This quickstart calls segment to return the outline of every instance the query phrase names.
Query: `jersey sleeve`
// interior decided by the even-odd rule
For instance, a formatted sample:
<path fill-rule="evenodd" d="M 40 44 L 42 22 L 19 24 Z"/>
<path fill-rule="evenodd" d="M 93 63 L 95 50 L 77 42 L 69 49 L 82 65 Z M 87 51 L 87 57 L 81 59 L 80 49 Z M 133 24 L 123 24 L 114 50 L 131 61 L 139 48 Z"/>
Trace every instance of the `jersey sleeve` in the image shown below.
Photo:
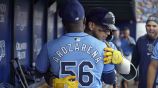
<path fill-rule="evenodd" d="M 40 73 L 45 73 L 47 71 L 49 64 L 49 60 L 48 62 L 49 58 L 48 60 L 48 54 L 47 45 L 44 45 L 42 48 L 42 49 L 37 57 L 36 61 L 35 64 L 36 62 L 36 67 L 37 71 L 42 72 Z"/>
<path fill-rule="evenodd" d="M 153 50 L 151 58 L 157 60 L 158 60 L 158 43 L 157 43 Z"/>

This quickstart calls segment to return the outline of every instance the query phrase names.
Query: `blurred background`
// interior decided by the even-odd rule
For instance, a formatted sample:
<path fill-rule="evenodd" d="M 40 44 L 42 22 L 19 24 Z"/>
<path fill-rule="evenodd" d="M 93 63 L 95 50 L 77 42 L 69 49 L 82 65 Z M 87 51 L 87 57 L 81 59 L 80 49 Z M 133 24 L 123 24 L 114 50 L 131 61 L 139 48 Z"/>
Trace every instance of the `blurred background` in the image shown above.
<path fill-rule="evenodd" d="M 62 23 L 57 13 L 57 6 L 60 1 L 54 0 L 0 0 L 0 85 L 10 86 L 9 88 L 13 85 L 17 85 L 18 87 L 19 82 L 18 78 L 16 75 L 19 70 L 19 64 L 27 75 L 27 80 L 30 87 L 31 88 L 35 88 L 44 83 L 44 82 L 32 75 L 31 71 L 33 71 L 35 66 L 34 62 L 42 47 L 44 43 L 48 42 L 50 40 L 55 39 L 61 36 L 64 32 Z M 121 31 L 124 27 L 128 27 L 130 30 L 130 35 L 136 40 L 141 36 L 145 34 L 146 33 L 145 24 L 146 21 L 148 16 L 153 13 L 158 13 L 158 0 L 80 0 L 80 1 L 84 7 L 86 12 L 91 8 L 94 7 L 103 7 L 113 12 L 116 17 L 116 25 L 120 30 Z M 131 81 L 129 84 L 133 86 L 128 88 L 135 88 L 133 87 L 137 85 L 134 85 L 134 81 Z"/>

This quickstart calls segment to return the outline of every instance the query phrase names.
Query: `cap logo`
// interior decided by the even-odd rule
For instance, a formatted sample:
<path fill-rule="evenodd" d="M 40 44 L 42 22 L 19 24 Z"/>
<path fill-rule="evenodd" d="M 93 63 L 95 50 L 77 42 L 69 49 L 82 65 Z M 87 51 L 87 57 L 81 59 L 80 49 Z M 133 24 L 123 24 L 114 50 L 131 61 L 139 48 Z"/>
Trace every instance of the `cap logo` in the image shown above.
<path fill-rule="evenodd" d="M 156 17 L 150 16 L 152 17 L 149 17 L 147 21 L 156 21 L 154 22 L 158 23 L 158 18 Z"/>
<path fill-rule="evenodd" d="M 112 12 L 108 12 L 105 16 L 104 18 L 107 19 L 111 19 L 113 24 L 115 24 L 115 17 L 113 13 Z"/>

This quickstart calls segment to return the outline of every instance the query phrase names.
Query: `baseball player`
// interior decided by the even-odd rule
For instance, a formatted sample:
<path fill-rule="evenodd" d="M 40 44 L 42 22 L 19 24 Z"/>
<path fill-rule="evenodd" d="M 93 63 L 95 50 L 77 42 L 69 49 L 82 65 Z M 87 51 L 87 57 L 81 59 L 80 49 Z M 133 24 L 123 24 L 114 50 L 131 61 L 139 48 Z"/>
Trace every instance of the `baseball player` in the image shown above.
<path fill-rule="evenodd" d="M 139 88 L 147 88 L 147 76 L 149 64 L 151 62 L 151 58 L 152 52 L 154 47 L 158 41 L 158 19 L 157 21 L 158 17 L 158 16 L 154 15 L 152 15 L 148 17 L 145 27 L 146 27 L 146 31 L 147 33 L 139 38 L 136 43 L 136 46 L 134 50 L 132 58 L 132 62 L 136 68 L 139 66 L 139 75 L 138 82 L 139 80 L 138 87 Z M 153 88 L 156 88 L 156 85 L 155 82 Z"/>
<path fill-rule="evenodd" d="M 148 19 L 147 24 L 147 26 L 146 27 L 151 30 L 152 27 L 152 30 L 155 30 L 154 34 L 152 33 L 153 38 L 155 38 L 153 41 L 156 41 L 155 47 L 154 47 L 151 57 L 152 58 L 150 63 L 149 64 L 147 78 L 147 88 L 158 88 L 158 74 L 157 76 L 158 70 L 158 43 L 157 39 L 158 35 L 158 15 L 156 14 L 151 15 Z M 153 42 L 153 47 L 154 45 L 155 42 Z"/>
<path fill-rule="evenodd" d="M 62 19 L 63 24 L 68 33 L 65 34 L 59 38 L 55 40 L 48 42 L 42 49 L 36 60 L 36 69 L 41 73 L 45 73 L 50 69 L 51 73 L 57 78 L 53 79 L 53 87 L 56 88 L 84 88 L 102 88 L 101 75 L 103 71 L 104 63 L 103 59 L 104 49 L 106 47 L 105 43 L 85 33 L 84 32 L 84 26 L 83 22 L 85 14 L 82 5 L 76 0 L 64 0 L 65 3 L 61 6 L 59 10 L 59 14 Z"/>
<path fill-rule="evenodd" d="M 115 19 L 113 13 L 103 8 L 95 8 L 91 10 L 90 10 L 86 17 L 86 28 L 85 32 L 89 33 L 88 34 L 92 35 L 100 40 L 104 41 L 108 47 L 106 48 L 105 49 L 105 54 L 104 63 L 105 63 L 103 72 L 102 77 L 103 81 L 107 84 L 111 84 L 109 85 L 115 84 L 115 70 L 114 72 L 115 67 L 114 64 L 120 64 L 118 65 L 117 66 L 119 70 L 118 71 L 123 74 L 128 74 L 130 71 L 130 62 L 125 59 L 122 58 L 125 58 L 121 55 L 120 51 L 117 50 L 115 46 L 112 42 L 108 42 L 106 41 L 107 39 L 110 35 L 110 33 L 112 29 L 116 29 L 115 25 L 114 24 Z M 113 64 L 108 64 L 111 63 Z"/>

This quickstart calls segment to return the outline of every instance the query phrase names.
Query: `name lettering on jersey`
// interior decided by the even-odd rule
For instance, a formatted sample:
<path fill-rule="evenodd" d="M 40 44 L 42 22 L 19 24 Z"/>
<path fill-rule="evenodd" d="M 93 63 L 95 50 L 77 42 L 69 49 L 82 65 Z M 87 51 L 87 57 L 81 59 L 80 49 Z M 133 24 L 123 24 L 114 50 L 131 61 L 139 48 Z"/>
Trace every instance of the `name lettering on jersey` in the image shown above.
<path fill-rule="evenodd" d="M 94 59 L 97 64 L 101 59 L 101 57 L 97 49 L 88 44 L 83 43 L 79 42 L 75 42 L 77 43 L 72 43 L 71 45 L 71 43 L 64 45 L 66 46 L 61 46 L 56 52 L 54 56 L 51 57 L 51 59 L 52 59 L 58 63 L 59 63 L 61 59 L 63 56 L 72 52 L 82 52 L 90 55 L 91 57 L 92 59 L 93 57 L 93 61 Z"/>

